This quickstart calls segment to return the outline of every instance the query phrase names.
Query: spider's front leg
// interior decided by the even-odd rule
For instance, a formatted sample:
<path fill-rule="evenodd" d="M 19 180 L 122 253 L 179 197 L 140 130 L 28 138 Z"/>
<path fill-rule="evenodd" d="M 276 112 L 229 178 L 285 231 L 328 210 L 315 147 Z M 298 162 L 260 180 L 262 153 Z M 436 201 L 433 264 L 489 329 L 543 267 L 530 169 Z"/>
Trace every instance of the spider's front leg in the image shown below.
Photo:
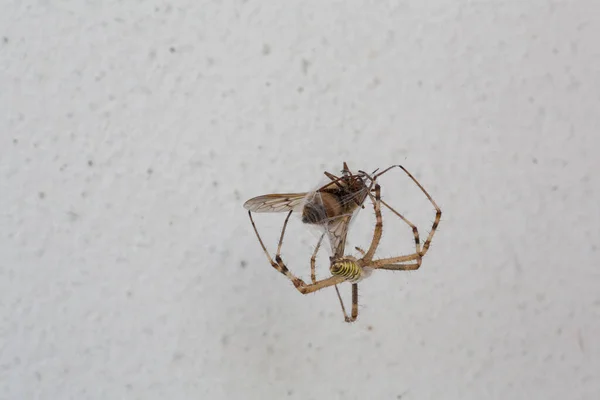
<path fill-rule="evenodd" d="M 306 285 L 302 280 L 291 273 L 283 261 L 280 255 L 284 236 L 288 221 L 292 213 L 292 211 L 289 212 L 285 220 L 280 237 L 276 255 L 274 261 L 269 253 L 264 244 L 253 219 L 251 211 L 248 211 L 249 217 L 254 230 L 261 246 L 272 267 L 288 278 L 294 285 L 297 289 L 302 286 Z"/>
<path fill-rule="evenodd" d="M 426 197 L 433 206 L 436 212 L 435 218 L 431 229 L 428 236 L 423 244 L 422 249 L 420 245 L 418 231 L 415 225 L 412 223 L 386 203 L 381 201 L 384 205 L 405 222 L 412 228 L 415 239 L 416 249 L 416 253 L 422 258 L 428 251 L 432 240 L 441 219 L 442 211 L 424 187 L 420 183 L 406 168 L 401 165 L 394 165 L 375 175 L 374 179 L 376 179 L 390 170 L 397 167 L 403 170 L 409 178 L 413 181 Z"/>
<path fill-rule="evenodd" d="M 417 227 L 407 219 L 382 200 L 381 203 L 410 226 L 413 232 L 415 244 L 415 253 L 403 256 L 381 259 L 373 261 L 370 266 L 376 268 L 394 270 L 415 270 L 420 268 L 422 260 L 429 248 L 433 237 L 439 224 L 442 214 L 441 210 L 429 194 L 410 172 L 400 165 L 394 165 L 376 175 L 375 178 L 379 177 L 394 167 L 398 167 L 404 171 L 408 176 L 419 188 L 436 210 L 435 219 L 428 236 L 421 249 Z M 407 264 L 400 264 L 411 261 L 415 263 Z"/>
<path fill-rule="evenodd" d="M 372 241 L 370 246 L 368 250 L 361 260 L 361 266 L 369 265 L 375 253 L 381 239 L 383 227 L 383 223 L 380 206 L 381 198 L 380 192 L 381 190 L 379 184 L 375 184 L 375 198 L 371 193 L 367 193 L 373 203 L 376 217 L 376 222 Z"/>
<path fill-rule="evenodd" d="M 325 235 L 325 231 L 321 236 L 318 242 L 311 258 L 311 279 L 313 284 L 316 283 L 316 257 L 321 245 L 323 239 Z"/>
<path fill-rule="evenodd" d="M 249 210 L 249 217 L 260 244 L 272 267 L 288 278 L 292 282 L 294 286 L 300 293 L 305 294 L 312 293 L 321 289 L 341 283 L 346 279 L 337 275 L 320 281 L 316 281 L 311 284 L 307 284 L 301 279 L 297 277 L 287 268 L 280 255 L 284 236 L 288 221 L 293 211 L 289 212 L 284 223 L 279 241 L 277 252 L 274 261 L 272 257 L 271 257 L 262 240 L 252 217 L 252 214 Z"/>

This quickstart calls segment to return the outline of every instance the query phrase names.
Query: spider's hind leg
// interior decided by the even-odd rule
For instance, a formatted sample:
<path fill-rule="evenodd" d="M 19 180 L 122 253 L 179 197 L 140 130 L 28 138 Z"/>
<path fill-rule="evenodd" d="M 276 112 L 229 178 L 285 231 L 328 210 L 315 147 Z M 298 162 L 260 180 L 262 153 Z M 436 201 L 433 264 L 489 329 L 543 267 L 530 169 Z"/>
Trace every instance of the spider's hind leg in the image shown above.
<path fill-rule="evenodd" d="M 358 287 L 356 283 L 352 283 L 352 305 L 351 314 L 352 315 L 348 316 L 342 299 L 337 285 L 335 285 L 335 289 L 343 312 L 345 321 L 350 323 L 356 321 L 358 314 Z"/>

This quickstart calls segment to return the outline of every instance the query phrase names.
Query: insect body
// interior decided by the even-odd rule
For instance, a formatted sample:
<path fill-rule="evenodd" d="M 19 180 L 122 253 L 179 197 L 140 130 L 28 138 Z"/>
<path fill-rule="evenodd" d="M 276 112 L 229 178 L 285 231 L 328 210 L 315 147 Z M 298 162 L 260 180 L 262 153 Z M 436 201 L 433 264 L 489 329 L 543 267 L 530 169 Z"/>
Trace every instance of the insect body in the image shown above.
<path fill-rule="evenodd" d="M 332 181 L 312 192 L 269 194 L 256 197 L 245 202 L 244 207 L 250 212 L 262 213 L 267 212 L 300 212 L 302 216 L 302 222 L 324 228 L 329 238 L 331 247 L 335 256 L 339 257 L 343 255 L 346 237 L 350 222 L 357 210 L 361 208 L 370 190 L 368 175 L 364 173 L 352 174 L 344 162 L 341 178 L 328 172 L 324 174 Z"/>

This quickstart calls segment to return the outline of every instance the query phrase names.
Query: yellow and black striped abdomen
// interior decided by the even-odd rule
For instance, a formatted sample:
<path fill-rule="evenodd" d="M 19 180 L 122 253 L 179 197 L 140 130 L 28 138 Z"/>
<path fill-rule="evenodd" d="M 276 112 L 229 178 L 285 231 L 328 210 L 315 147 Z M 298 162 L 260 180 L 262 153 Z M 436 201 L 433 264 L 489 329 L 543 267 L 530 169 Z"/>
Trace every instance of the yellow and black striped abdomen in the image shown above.
<path fill-rule="evenodd" d="M 341 276 L 345 278 L 351 282 L 358 282 L 362 277 L 362 270 L 360 266 L 353 260 L 345 259 L 333 263 L 330 268 L 330 272 L 335 276 Z"/>

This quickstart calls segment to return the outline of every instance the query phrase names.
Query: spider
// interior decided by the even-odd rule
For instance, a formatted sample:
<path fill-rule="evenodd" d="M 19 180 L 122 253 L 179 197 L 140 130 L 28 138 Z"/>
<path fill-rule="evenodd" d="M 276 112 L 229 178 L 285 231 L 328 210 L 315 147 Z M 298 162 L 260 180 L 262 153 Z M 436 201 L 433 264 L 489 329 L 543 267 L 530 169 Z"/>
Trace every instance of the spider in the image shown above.
<path fill-rule="evenodd" d="M 343 231 L 343 239 L 336 241 L 337 245 L 334 249 L 334 255 L 330 257 L 330 269 L 331 277 L 317 281 L 315 273 L 316 257 L 324 237 L 328 232 L 332 237 L 326 217 L 317 222 L 326 226 L 326 230 L 321 236 L 311 258 L 311 284 L 306 283 L 291 272 L 281 258 L 281 249 L 288 221 L 294 209 L 290 209 L 283 225 L 274 261 L 266 249 L 258 232 L 251 213 L 253 206 L 253 200 L 266 198 L 262 196 L 249 200 L 245 205 L 249 210 L 249 217 L 262 248 L 273 267 L 288 278 L 299 292 L 303 294 L 312 293 L 330 286 L 335 286 L 344 316 L 345 322 L 354 322 L 358 316 L 358 283 L 369 276 L 374 269 L 395 270 L 416 270 L 420 268 L 422 261 L 430 246 L 433 237 L 441 219 L 441 210 L 420 183 L 402 165 L 394 165 L 372 176 L 363 171 L 359 171 L 358 175 L 344 174 L 344 177 L 349 177 L 360 179 L 366 189 L 366 195 L 363 200 L 368 196 L 373 204 L 376 220 L 373 236 L 369 249 L 365 251 L 358 247 L 355 249 L 363 255 L 360 259 L 350 255 L 344 255 L 345 247 L 345 239 L 350 219 L 357 207 L 350 212 L 350 218 L 342 219 Z M 406 218 L 381 199 L 381 188 L 377 181 L 379 177 L 395 167 L 401 168 L 421 190 L 435 208 L 436 216 L 429 234 L 422 248 L 417 227 Z M 415 252 L 411 254 L 388 258 L 374 259 L 382 234 L 383 222 L 381 211 L 382 204 L 411 227 L 413 233 L 415 245 Z M 352 309 L 349 317 L 346 311 L 337 286 L 344 282 L 350 282 L 352 286 Z M 343 171 L 348 171 L 345 162 Z M 371 181 L 368 188 L 365 180 Z M 355 203 L 362 206 L 362 201 Z"/>

